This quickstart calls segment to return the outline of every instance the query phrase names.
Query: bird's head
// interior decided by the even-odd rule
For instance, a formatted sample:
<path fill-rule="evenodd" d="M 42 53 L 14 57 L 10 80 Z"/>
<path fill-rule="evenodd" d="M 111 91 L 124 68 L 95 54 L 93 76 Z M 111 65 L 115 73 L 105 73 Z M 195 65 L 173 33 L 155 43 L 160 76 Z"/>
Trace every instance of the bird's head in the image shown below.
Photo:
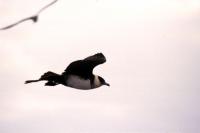
<path fill-rule="evenodd" d="M 102 86 L 103 85 L 110 86 L 110 84 L 105 81 L 102 77 L 98 76 L 99 80 Z"/>

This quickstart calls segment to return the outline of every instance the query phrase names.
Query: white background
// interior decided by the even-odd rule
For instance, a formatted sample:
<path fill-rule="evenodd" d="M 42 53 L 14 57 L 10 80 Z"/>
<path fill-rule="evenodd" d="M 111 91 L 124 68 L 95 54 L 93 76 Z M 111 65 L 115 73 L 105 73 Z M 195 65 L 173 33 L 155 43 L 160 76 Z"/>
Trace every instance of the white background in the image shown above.
<path fill-rule="evenodd" d="M 0 32 L 0 132 L 3 133 L 196 133 L 200 132 L 200 106 L 199 102 L 200 86 L 200 4 L 200 0 L 84 0 L 61 0 L 40 14 L 38 23 L 33 24 L 30 20 L 10 29 Z M 60 85 L 53 87 L 49 87 L 43 86 L 44 82 L 25 85 L 24 81 L 28 79 L 38 79 L 40 75 L 49 70 L 59 73 L 62 73 L 69 63 L 75 60 L 84 58 L 98 52 L 103 52 L 107 59 L 106 63 L 94 69 L 94 73 L 103 76 L 107 82 L 111 84 L 111 87 L 104 86 L 90 91 L 83 91 L 74 89 Z M 3 27 L 11 23 L 33 14 L 46 4 L 50 2 L 49 0 L 0 0 L 0 27 Z"/>

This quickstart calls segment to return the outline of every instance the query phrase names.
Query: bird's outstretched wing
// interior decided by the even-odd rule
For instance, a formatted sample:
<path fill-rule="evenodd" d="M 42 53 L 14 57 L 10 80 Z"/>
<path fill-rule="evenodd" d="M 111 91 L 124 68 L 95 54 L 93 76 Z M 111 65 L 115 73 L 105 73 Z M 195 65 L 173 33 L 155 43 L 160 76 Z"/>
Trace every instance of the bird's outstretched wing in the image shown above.
<path fill-rule="evenodd" d="M 85 78 L 89 78 L 92 74 L 94 67 L 95 67 L 100 64 L 102 64 L 106 62 L 106 60 L 105 56 L 101 53 L 97 53 L 97 54 L 90 56 L 82 60 L 75 61 L 73 62 L 68 66 L 63 74 L 63 75 L 68 74 L 72 74 L 84 77 Z"/>
<path fill-rule="evenodd" d="M 45 6 L 36 13 L 39 14 L 44 10 L 58 1 L 59 0 L 54 0 L 54 1 Z"/>
<path fill-rule="evenodd" d="M 97 54 L 90 56 L 84 59 L 83 61 L 87 63 L 88 64 L 89 64 L 94 67 L 105 62 L 106 62 L 106 60 L 105 56 L 101 53 L 97 53 Z"/>
<path fill-rule="evenodd" d="M 0 28 L 0 30 L 5 30 L 13 27 L 23 22 L 28 20 L 32 20 L 34 22 L 38 21 L 37 20 L 37 16 L 30 16 L 32 17 L 25 18 L 17 22 L 2 28 Z"/>
<path fill-rule="evenodd" d="M 23 22 L 28 20 L 32 20 L 33 22 L 37 22 L 39 14 L 40 13 L 47 8 L 59 0 L 54 0 L 54 1 L 50 3 L 38 11 L 37 14 L 30 17 L 28 17 L 18 21 L 18 22 L 15 23 L 2 28 L 0 28 L 0 30 L 5 30 L 13 27 Z"/>

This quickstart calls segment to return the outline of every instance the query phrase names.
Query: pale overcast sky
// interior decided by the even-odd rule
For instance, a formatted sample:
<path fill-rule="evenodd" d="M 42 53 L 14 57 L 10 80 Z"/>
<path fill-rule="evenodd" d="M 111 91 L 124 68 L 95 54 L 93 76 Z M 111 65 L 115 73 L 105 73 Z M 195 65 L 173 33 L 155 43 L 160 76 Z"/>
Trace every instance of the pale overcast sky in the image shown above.
<path fill-rule="evenodd" d="M 38 23 L 33 24 L 30 20 L 10 29 L 0 32 L 0 76 L 0 133 L 196 133 L 200 132 L 200 106 L 199 102 L 200 86 L 200 0 L 97 0 L 59 0 L 57 3 L 40 14 Z M 111 84 L 111 87 L 104 86 L 94 90 L 84 91 L 74 89 L 60 85 L 53 87 L 46 87 L 43 82 L 25 85 L 24 81 L 28 79 L 35 79 L 40 77 L 40 75 L 49 70 L 59 73 L 62 73 L 69 63 L 75 60 L 84 58 L 98 52 L 103 52 L 107 59 L 106 63 L 96 68 L 94 73 L 103 76 L 105 80 Z M 35 13 L 42 7 L 52 1 L 46 0 L 0 0 L 0 28 Z"/>

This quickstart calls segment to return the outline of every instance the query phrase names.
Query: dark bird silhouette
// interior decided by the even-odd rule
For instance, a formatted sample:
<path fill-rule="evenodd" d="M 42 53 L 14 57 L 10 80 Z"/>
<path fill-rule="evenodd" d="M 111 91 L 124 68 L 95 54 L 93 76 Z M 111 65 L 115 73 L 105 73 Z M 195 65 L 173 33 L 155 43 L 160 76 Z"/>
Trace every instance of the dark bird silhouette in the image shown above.
<path fill-rule="evenodd" d="M 54 0 L 54 1 L 45 6 L 41 9 L 34 15 L 30 17 L 28 17 L 18 21 L 18 22 L 12 24 L 2 28 L 0 28 L 0 30 L 5 30 L 13 27 L 25 21 L 31 20 L 35 23 L 38 21 L 39 15 L 41 12 L 47 8 L 52 5 L 59 0 Z"/>
<path fill-rule="evenodd" d="M 96 88 L 101 86 L 104 85 L 110 86 L 102 77 L 93 74 L 93 69 L 98 65 L 102 64 L 106 62 L 106 60 L 105 56 L 101 53 L 97 53 L 97 54 L 90 56 L 82 60 L 78 60 L 71 63 L 65 70 L 62 74 L 57 74 L 53 72 L 49 71 L 43 74 L 39 79 L 35 80 L 29 80 L 25 81 L 25 84 L 34 82 L 43 81 L 48 81 L 44 84 L 47 86 L 54 86 L 60 84 L 74 88 L 83 90 L 87 90 Z"/>

